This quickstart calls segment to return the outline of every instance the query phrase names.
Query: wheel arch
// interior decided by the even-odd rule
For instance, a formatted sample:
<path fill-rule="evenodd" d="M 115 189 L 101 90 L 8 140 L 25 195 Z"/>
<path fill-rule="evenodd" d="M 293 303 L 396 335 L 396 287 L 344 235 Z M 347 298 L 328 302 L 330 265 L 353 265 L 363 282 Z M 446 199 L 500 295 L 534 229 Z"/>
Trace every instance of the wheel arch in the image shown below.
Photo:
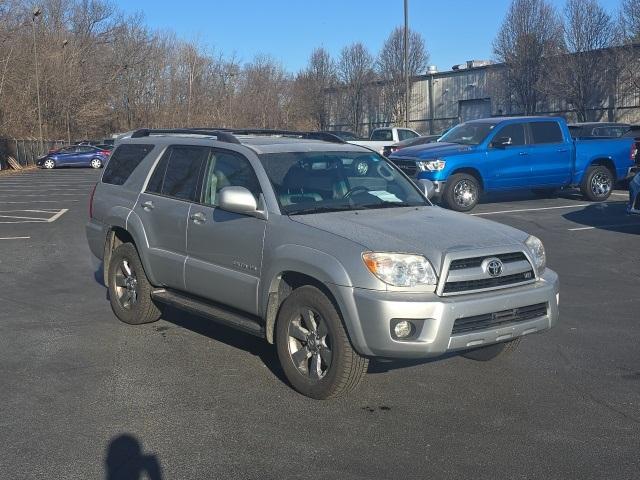
<path fill-rule="evenodd" d="M 481 190 L 485 189 L 484 181 L 482 176 L 479 170 L 473 167 L 458 167 L 451 172 L 449 176 L 450 177 L 456 174 L 465 173 L 470 175 L 474 177 L 478 182 Z"/>
<path fill-rule="evenodd" d="M 616 167 L 614 161 L 609 157 L 601 157 L 592 160 L 584 171 L 583 178 L 589 167 L 596 166 L 603 166 L 607 168 L 611 173 L 615 182 L 617 180 L 617 176 Z"/>

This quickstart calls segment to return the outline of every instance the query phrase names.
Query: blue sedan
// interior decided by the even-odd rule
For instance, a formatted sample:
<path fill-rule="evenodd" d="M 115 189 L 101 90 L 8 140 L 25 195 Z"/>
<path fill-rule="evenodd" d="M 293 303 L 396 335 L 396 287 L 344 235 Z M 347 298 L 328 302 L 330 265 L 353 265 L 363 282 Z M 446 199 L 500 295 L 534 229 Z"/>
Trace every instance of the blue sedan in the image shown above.
<path fill-rule="evenodd" d="M 629 186 L 629 203 L 627 209 L 628 214 L 640 215 L 640 172 L 634 176 L 634 177 Z"/>
<path fill-rule="evenodd" d="M 49 153 L 43 157 L 39 158 L 36 163 L 39 166 L 46 169 L 51 169 L 64 166 L 81 167 L 91 167 L 96 169 L 103 168 L 109 157 L 110 151 L 102 149 L 89 145 L 72 145 Z"/>

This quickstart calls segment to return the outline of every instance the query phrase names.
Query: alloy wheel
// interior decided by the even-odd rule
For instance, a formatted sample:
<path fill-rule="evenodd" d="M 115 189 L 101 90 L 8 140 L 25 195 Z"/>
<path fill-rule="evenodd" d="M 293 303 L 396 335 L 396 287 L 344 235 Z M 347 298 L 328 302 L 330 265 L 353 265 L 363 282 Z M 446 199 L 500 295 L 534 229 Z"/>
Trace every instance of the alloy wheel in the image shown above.
<path fill-rule="evenodd" d="M 474 204 L 477 197 L 477 190 L 475 186 L 470 181 L 466 180 L 461 180 L 454 185 L 453 195 L 455 203 L 462 207 L 468 207 Z"/>
<path fill-rule="evenodd" d="M 92 159 L 91 162 L 91 167 L 95 169 L 97 169 L 101 167 L 102 163 L 99 159 Z"/>
<path fill-rule="evenodd" d="M 115 274 L 115 289 L 117 298 L 120 305 L 124 308 L 128 310 L 134 307 L 138 299 L 138 288 L 137 279 L 135 273 L 127 259 L 123 259 L 118 266 L 118 268 Z"/>
<path fill-rule="evenodd" d="M 53 160 L 49 159 L 46 159 L 43 164 L 45 168 L 49 169 L 53 169 L 55 167 L 55 163 Z"/>
<path fill-rule="evenodd" d="M 326 375 L 330 368 L 333 356 L 329 339 L 327 324 L 319 313 L 308 308 L 304 308 L 299 314 L 290 321 L 288 332 L 288 346 L 290 358 L 300 374 L 312 380 L 320 380 Z"/>
<path fill-rule="evenodd" d="M 593 194 L 599 197 L 605 196 L 611 191 L 612 185 L 612 181 L 611 176 L 603 172 L 598 172 L 592 177 L 590 186 Z"/>

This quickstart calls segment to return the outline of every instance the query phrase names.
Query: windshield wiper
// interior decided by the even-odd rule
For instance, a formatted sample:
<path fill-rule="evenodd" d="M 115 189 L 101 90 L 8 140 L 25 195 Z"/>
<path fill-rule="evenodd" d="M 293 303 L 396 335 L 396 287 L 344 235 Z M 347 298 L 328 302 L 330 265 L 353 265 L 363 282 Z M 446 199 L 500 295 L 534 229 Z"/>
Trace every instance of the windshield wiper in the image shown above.
<path fill-rule="evenodd" d="M 405 202 L 383 202 L 385 203 L 373 204 L 369 204 L 359 206 L 365 209 L 379 209 L 386 208 L 407 207 L 411 207 L 426 206 L 424 205 L 416 204 L 412 204 Z"/>
<path fill-rule="evenodd" d="M 291 212 L 287 212 L 288 215 L 298 215 L 318 213 L 323 213 L 332 212 L 353 210 L 357 210 L 359 208 L 355 208 L 349 205 L 337 205 L 331 206 L 326 205 L 322 206 L 310 207 L 297 210 Z"/>

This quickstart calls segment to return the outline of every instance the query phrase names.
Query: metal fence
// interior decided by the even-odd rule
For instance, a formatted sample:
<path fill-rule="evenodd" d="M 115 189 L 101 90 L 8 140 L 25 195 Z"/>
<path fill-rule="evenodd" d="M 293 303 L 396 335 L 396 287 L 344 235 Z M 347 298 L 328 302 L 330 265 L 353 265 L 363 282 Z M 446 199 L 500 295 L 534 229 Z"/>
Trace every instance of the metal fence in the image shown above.
<path fill-rule="evenodd" d="M 51 149 L 62 146 L 62 141 L 44 140 L 41 145 L 40 140 L 32 138 L 26 139 L 4 138 L 0 137 L 0 169 L 10 168 L 8 164 L 8 157 L 12 157 L 23 167 L 33 166 L 38 158 L 44 155 Z"/>

